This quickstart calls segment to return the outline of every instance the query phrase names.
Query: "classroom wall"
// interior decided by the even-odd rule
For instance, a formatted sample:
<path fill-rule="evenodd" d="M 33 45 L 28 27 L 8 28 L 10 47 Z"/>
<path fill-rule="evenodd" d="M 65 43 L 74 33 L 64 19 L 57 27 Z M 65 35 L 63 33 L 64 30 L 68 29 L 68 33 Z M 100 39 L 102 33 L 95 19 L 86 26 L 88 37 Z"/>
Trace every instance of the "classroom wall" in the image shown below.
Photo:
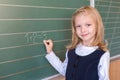
<path fill-rule="evenodd" d="M 109 44 L 108 49 L 109 47 L 111 57 L 118 55 L 120 55 L 120 0 L 95 0 L 95 6 L 99 11 L 102 17 L 104 23 L 105 29 L 105 38 L 108 42 L 108 46 Z"/>
<path fill-rule="evenodd" d="M 120 80 L 120 56 L 118 59 L 112 60 L 111 59 L 110 66 L 110 80 Z"/>
<path fill-rule="evenodd" d="M 55 44 L 54 47 L 54 52 L 55 50 L 57 56 L 59 56 L 61 60 L 63 60 L 65 55 L 66 48 L 65 47 L 71 40 L 71 27 L 70 22 L 72 14 L 76 9 L 84 5 L 89 5 L 89 0 L 39 0 L 0 0 L 0 80 L 40 80 L 46 77 L 51 76 L 58 73 L 48 62 L 45 58 L 46 53 L 45 48 L 42 41 L 45 39 L 49 39 L 49 38 L 53 40 Z"/>

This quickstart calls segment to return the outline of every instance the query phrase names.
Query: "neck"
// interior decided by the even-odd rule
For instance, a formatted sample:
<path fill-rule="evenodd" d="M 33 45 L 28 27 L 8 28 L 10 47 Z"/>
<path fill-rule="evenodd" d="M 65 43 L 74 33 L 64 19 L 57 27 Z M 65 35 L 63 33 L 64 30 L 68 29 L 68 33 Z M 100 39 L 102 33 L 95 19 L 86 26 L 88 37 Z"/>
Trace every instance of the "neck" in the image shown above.
<path fill-rule="evenodd" d="M 82 45 L 90 47 L 91 45 L 92 44 L 82 43 Z"/>
<path fill-rule="evenodd" d="M 94 40 L 95 39 L 90 39 L 92 40 L 83 40 L 82 43 L 85 47 L 86 46 L 91 47 Z"/>
<path fill-rule="evenodd" d="M 92 46 L 92 42 L 87 42 L 89 41 L 85 42 L 82 42 L 82 45 L 90 47 Z"/>

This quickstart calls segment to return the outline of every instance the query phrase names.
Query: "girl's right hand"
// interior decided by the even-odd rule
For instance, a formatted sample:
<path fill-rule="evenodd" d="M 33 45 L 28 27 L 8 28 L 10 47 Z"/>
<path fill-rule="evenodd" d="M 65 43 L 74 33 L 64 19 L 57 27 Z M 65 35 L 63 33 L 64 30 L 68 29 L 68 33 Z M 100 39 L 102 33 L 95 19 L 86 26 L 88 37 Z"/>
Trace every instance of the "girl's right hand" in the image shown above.
<path fill-rule="evenodd" d="M 50 38 L 49 40 L 44 40 L 43 42 L 46 48 L 47 53 L 50 53 L 52 51 L 53 47 L 53 42 Z"/>

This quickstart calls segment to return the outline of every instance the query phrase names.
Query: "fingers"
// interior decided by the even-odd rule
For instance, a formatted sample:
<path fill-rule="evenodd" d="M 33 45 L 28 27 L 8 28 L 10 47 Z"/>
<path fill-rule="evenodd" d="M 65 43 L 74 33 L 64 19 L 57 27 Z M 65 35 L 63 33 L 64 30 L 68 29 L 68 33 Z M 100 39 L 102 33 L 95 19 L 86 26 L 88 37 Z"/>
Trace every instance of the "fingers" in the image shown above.
<path fill-rule="evenodd" d="M 47 46 L 47 40 L 43 40 L 44 45 Z"/>
<path fill-rule="evenodd" d="M 50 53 L 51 52 L 53 47 L 53 43 L 52 40 L 48 39 L 50 40 L 43 40 L 43 42 L 46 48 L 47 53 Z"/>
<path fill-rule="evenodd" d="M 53 43 L 51 39 L 47 40 L 43 40 L 43 42 L 45 45 L 46 46 L 53 45 Z"/>

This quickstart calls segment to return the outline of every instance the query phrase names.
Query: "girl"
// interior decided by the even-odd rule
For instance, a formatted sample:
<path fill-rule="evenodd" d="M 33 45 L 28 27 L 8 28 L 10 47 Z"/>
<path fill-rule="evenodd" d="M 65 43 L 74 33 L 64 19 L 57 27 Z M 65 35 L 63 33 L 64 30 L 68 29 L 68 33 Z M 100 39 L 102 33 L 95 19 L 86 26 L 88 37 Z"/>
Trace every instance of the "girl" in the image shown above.
<path fill-rule="evenodd" d="M 61 62 L 60 60 L 55 54 L 52 49 L 53 48 L 53 44 L 52 40 L 45 40 L 43 41 L 45 45 L 47 52 L 46 58 L 56 70 L 60 73 L 65 76 L 66 80 L 109 80 L 109 65 L 110 57 L 109 52 L 107 48 L 107 44 L 103 42 L 105 41 L 103 39 L 104 35 L 104 29 L 102 20 L 100 15 L 98 11 L 94 8 L 89 6 L 86 6 L 76 10 L 77 11 L 73 14 L 72 19 L 72 40 L 71 44 L 67 46 L 66 57 L 64 61 L 65 62 Z"/>

